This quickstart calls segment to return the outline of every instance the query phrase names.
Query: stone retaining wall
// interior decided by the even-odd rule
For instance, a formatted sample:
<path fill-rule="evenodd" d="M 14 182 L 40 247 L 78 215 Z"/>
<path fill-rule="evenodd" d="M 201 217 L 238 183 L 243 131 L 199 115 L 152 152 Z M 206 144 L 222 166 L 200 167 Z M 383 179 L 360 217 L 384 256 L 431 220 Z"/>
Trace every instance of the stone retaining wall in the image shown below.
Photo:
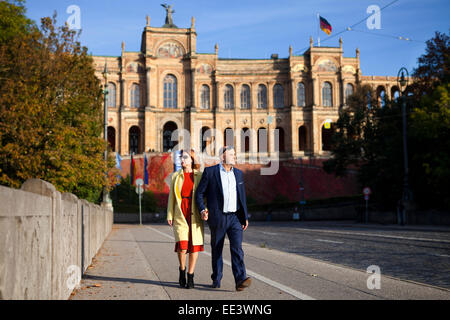
<path fill-rule="evenodd" d="M 81 275 L 91 263 L 93 258 L 112 229 L 113 219 L 113 211 L 103 207 L 78 199 L 74 194 L 58 192 L 52 184 L 38 179 L 30 179 L 23 184 L 20 190 L 0 186 L 0 299 L 27 300 L 68 299 L 72 291 L 81 279 Z"/>

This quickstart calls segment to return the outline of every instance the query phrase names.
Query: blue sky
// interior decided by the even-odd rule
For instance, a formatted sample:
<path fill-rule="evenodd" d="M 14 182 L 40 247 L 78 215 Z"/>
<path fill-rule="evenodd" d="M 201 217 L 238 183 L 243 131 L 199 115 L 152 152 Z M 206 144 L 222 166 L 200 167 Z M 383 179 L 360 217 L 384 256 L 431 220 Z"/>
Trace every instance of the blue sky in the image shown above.
<path fill-rule="evenodd" d="M 197 53 L 213 53 L 215 43 L 219 44 L 219 58 L 270 58 L 271 53 L 278 53 L 281 59 L 289 55 L 289 45 L 293 46 L 294 54 L 302 55 L 309 45 L 309 39 L 312 35 L 316 44 L 319 33 L 322 46 L 339 46 L 339 36 L 343 37 L 344 57 L 354 57 L 356 48 L 360 48 L 360 58 L 363 75 L 396 75 L 400 67 L 406 67 L 410 72 L 417 64 L 417 58 L 425 52 L 425 41 L 433 37 L 436 31 L 448 33 L 450 26 L 450 0 L 399 0 L 381 11 L 380 16 L 381 28 L 369 30 L 365 18 L 368 18 L 367 8 L 372 5 L 382 8 L 394 0 L 249 0 L 234 1 L 180 0 L 172 0 L 167 3 L 172 5 L 175 12 L 173 16 L 174 23 L 181 28 L 190 28 L 192 15 L 196 20 L 197 44 Z M 126 51 L 139 51 L 142 31 L 146 23 L 146 15 L 150 15 L 152 27 L 161 27 L 165 22 L 165 9 L 160 6 L 166 1 L 139 0 L 26 0 L 27 16 L 39 23 L 40 17 L 51 16 L 56 10 L 58 24 L 62 24 L 72 15 L 66 12 L 69 5 L 77 5 L 80 9 L 81 27 L 82 31 L 80 40 L 93 55 L 104 55 L 119 56 L 121 51 L 121 42 L 126 41 Z M 322 31 L 318 32 L 317 13 L 326 18 L 334 28 L 330 37 L 362 20 L 363 22 L 354 27 L 355 31 L 348 31 L 327 40 L 328 36 Z M 415 41 L 398 40 L 389 36 L 399 36 L 406 37 Z"/>

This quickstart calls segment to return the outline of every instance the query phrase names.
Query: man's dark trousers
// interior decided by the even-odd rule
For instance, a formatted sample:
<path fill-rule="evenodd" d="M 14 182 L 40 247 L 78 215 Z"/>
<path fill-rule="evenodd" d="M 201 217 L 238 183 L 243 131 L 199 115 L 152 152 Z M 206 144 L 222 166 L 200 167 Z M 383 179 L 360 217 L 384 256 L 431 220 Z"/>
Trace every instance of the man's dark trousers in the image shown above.
<path fill-rule="evenodd" d="M 236 181 L 237 197 L 237 209 L 236 213 L 230 214 L 223 213 L 223 192 L 220 175 L 220 167 L 217 165 L 205 168 L 200 182 L 196 190 L 195 199 L 200 212 L 206 208 L 203 197 L 206 197 L 207 205 L 209 212 L 208 224 L 210 228 L 211 234 L 212 267 L 213 271 L 211 277 L 214 282 L 220 283 L 223 273 L 223 261 L 222 254 L 225 237 L 227 235 L 230 242 L 230 249 L 233 274 L 236 284 L 246 279 L 246 274 L 244 260 L 244 254 L 242 248 L 243 232 L 242 225 L 245 225 L 248 218 L 246 202 L 245 190 L 242 171 L 233 168 Z"/>
<path fill-rule="evenodd" d="M 224 215 L 223 223 L 224 223 L 222 227 L 210 228 L 211 234 L 212 265 L 213 272 L 211 276 L 212 280 L 220 283 L 223 275 L 223 262 L 222 255 L 225 237 L 227 235 L 230 242 L 230 249 L 233 275 L 236 283 L 245 279 L 246 277 L 246 271 L 244 261 L 244 254 L 242 248 L 243 230 L 240 222 L 235 214 L 231 214 L 227 215 Z"/>

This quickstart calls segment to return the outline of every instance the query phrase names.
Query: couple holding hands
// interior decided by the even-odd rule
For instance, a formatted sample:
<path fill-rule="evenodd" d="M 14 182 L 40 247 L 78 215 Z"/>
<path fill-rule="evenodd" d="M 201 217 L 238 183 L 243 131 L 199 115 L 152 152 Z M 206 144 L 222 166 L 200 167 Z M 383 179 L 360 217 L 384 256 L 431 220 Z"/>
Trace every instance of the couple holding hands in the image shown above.
<path fill-rule="evenodd" d="M 242 171 L 234 167 L 236 160 L 234 147 L 226 146 L 221 148 L 219 154 L 221 162 L 217 165 L 205 168 L 203 173 L 198 170 L 200 166 L 196 161 L 194 150 L 181 150 L 181 169 L 174 173 L 171 180 L 167 212 L 167 222 L 173 228 L 176 242 L 175 247 L 179 262 L 179 283 L 181 287 L 194 288 L 194 272 L 199 252 L 204 251 L 204 225 L 203 221 L 207 221 L 211 232 L 212 282 L 212 288 L 220 288 L 223 271 L 223 261 L 222 257 L 225 235 L 229 237 L 232 269 L 237 291 L 242 291 L 251 284 L 251 278 L 247 277 L 244 261 L 244 254 L 242 248 L 243 231 L 248 228 L 248 217 L 244 183 Z M 189 265 L 186 280 L 186 258 L 188 254 Z"/>

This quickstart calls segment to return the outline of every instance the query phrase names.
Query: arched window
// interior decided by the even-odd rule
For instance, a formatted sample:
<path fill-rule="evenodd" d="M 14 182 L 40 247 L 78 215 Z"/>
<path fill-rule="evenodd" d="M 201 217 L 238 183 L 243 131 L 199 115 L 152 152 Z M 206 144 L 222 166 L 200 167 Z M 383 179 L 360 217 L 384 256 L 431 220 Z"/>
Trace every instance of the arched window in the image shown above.
<path fill-rule="evenodd" d="M 130 97 L 131 101 L 130 102 L 130 106 L 133 108 L 139 108 L 140 106 L 140 94 L 139 85 L 137 84 L 133 84 L 131 88 Z"/>
<path fill-rule="evenodd" d="M 129 154 L 136 154 L 140 153 L 139 147 L 140 143 L 140 128 L 136 126 L 132 126 L 129 131 Z"/>
<path fill-rule="evenodd" d="M 278 84 L 276 84 L 273 89 L 274 108 L 283 108 L 284 106 L 284 90 L 282 85 Z"/>
<path fill-rule="evenodd" d="M 174 109 L 177 108 L 177 81 L 176 77 L 170 74 L 168 74 L 164 79 L 164 84 L 163 88 L 164 92 L 164 108 L 170 108 Z"/>
<path fill-rule="evenodd" d="M 202 85 L 201 90 L 201 109 L 209 109 L 210 107 L 210 89 L 208 85 Z"/>
<path fill-rule="evenodd" d="M 303 124 L 303 126 L 300 126 L 298 132 L 298 139 L 299 151 L 304 151 L 306 150 L 307 138 L 307 133 L 306 128 Z"/>
<path fill-rule="evenodd" d="M 250 88 L 249 86 L 244 84 L 241 89 L 241 109 L 250 109 L 251 105 L 250 104 Z"/>
<path fill-rule="evenodd" d="M 116 106 L 116 86 L 115 84 L 110 82 L 107 87 L 108 94 L 107 95 L 107 106 L 113 108 L 117 107 Z"/>
<path fill-rule="evenodd" d="M 261 109 L 267 109 L 267 89 L 265 85 L 260 84 L 258 87 L 258 108 Z"/>
<path fill-rule="evenodd" d="M 224 105 L 225 109 L 234 109 L 234 91 L 232 86 L 228 84 L 228 85 L 225 86 L 224 97 Z"/>
<path fill-rule="evenodd" d="M 349 98 L 353 93 L 354 88 L 352 84 L 348 84 L 346 85 L 345 94 L 345 103 L 348 104 L 348 100 Z"/>
<path fill-rule="evenodd" d="M 323 106 L 330 107 L 332 106 L 332 87 L 331 83 L 327 82 L 326 81 L 323 85 L 322 94 Z"/>
<path fill-rule="evenodd" d="M 304 84 L 300 82 L 297 86 L 297 105 L 301 107 L 307 106 L 306 105 L 305 88 Z"/>

